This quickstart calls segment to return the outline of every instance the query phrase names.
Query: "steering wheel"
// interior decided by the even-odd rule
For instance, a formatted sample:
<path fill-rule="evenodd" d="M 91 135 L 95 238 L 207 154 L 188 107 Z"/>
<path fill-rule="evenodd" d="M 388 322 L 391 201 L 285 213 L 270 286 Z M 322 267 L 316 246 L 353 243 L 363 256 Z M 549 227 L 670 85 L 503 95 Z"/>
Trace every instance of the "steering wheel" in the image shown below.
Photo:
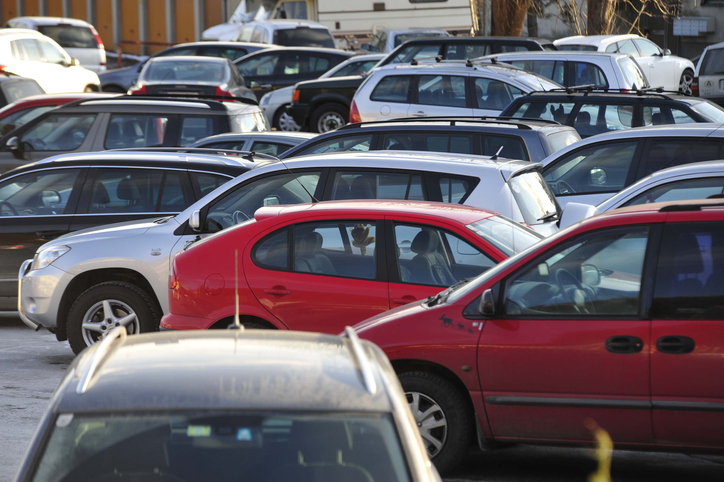
<path fill-rule="evenodd" d="M 556 185 L 557 194 L 571 194 L 576 192 L 570 185 L 570 184 L 565 181 L 561 180 L 559 180 Z"/>
<path fill-rule="evenodd" d="M 10 215 L 17 216 L 18 214 L 17 210 L 10 203 L 6 201 L 0 201 L 0 212 L 2 216 L 7 216 L 6 212 L 10 212 L 12 214 L 8 214 Z"/>
<path fill-rule="evenodd" d="M 246 220 L 250 220 L 251 219 L 247 214 L 240 210 L 235 210 L 237 211 L 234 211 L 232 216 L 233 222 L 234 225 L 239 224 L 244 221 Z M 242 219 L 241 217 L 243 214 L 244 218 Z"/>
<path fill-rule="evenodd" d="M 594 308 L 593 304 L 589 298 L 588 293 L 581 282 L 576 277 L 566 270 L 561 268 L 555 271 L 555 281 L 559 288 L 564 299 L 573 305 L 579 312 L 586 313 L 594 313 Z M 572 293 L 566 290 L 566 286 L 573 286 L 576 288 Z"/>

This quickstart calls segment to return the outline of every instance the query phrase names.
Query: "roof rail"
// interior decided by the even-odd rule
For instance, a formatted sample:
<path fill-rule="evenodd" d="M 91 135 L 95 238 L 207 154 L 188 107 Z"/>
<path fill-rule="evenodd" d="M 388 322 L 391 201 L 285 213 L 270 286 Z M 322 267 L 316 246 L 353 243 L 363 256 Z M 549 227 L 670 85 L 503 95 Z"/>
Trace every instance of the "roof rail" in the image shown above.
<path fill-rule="evenodd" d="M 362 380 L 368 393 L 373 395 L 377 392 L 377 387 L 369 360 L 368 360 L 363 347 L 357 334 L 353 328 L 348 325 L 345 329 L 345 334 L 350 341 L 350 350 L 357 361 Z"/>
<path fill-rule="evenodd" d="M 266 160 L 278 160 L 278 158 L 267 154 L 257 153 L 254 151 L 244 151 L 232 149 L 214 148 L 170 147 L 136 147 L 132 148 L 121 148 L 108 150 L 105 152 L 159 152 L 182 153 L 189 153 L 215 155 L 236 155 L 254 163 L 254 157 Z"/>
<path fill-rule="evenodd" d="M 569 94 L 581 92 L 587 95 L 591 93 L 595 94 L 608 93 L 614 93 L 634 95 L 640 96 L 645 95 L 651 95 L 658 96 L 665 99 L 671 99 L 668 94 L 687 95 L 677 91 L 667 91 L 660 87 L 650 87 L 636 90 L 632 89 L 608 88 L 597 87 L 593 84 L 588 84 L 584 85 L 572 86 L 567 87 L 542 91 L 533 91 L 527 95 L 565 92 Z"/>
<path fill-rule="evenodd" d="M 86 392 L 90 386 L 91 382 L 96 371 L 103 361 L 110 353 L 113 343 L 117 338 L 121 338 L 121 344 L 125 341 L 127 334 L 125 326 L 119 326 L 108 332 L 104 338 L 99 343 L 89 362 L 86 370 L 83 374 L 81 380 L 78 384 L 76 391 L 77 394 L 82 394 Z"/>
<path fill-rule="evenodd" d="M 155 94 L 136 94 L 123 96 L 120 98 L 175 98 L 187 100 L 190 99 L 226 101 L 238 102 L 253 105 L 258 105 L 258 101 L 243 97 L 228 96 L 220 95 L 196 94 L 189 94 L 185 95 L 180 93 L 168 94 L 161 94 L 157 93 Z"/>
<path fill-rule="evenodd" d="M 512 125 L 522 129 L 529 130 L 533 128 L 523 122 L 530 121 L 554 125 L 562 125 L 558 122 L 553 120 L 534 118 L 503 116 L 426 116 L 424 117 L 413 117 L 389 119 L 362 122 L 347 124 L 337 129 L 337 131 L 342 130 L 356 129 L 366 125 L 385 124 L 391 124 L 409 122 L 442 122 L 449 121 L 451 126 L 455 126 L 457 122 L 465 122 L 487 124 L 499 124 Z"/>
<path fill-rule="evenodd" d="M 671 204 L 661 207 L 658 212 L 677 212 L 696 211 L 700 211 L 704 208 L 713 207 L 724 207 L 724 203 L 702 203 L 680 204 Z M 708 198 L 711 199 L 719 199 L 717 198 Z"/>

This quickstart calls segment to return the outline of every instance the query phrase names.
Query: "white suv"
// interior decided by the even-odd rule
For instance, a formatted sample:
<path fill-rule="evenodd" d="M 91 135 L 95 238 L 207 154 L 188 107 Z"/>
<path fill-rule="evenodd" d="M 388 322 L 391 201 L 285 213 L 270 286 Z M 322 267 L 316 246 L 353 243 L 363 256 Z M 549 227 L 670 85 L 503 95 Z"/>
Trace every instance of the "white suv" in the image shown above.
<path fill-rule="evenodd" d="M 33 79 L 48 93 L 85 92 L 100 91 L 100 81 L 97 74 L 80 66 L 78 59 L 73 59 L 52 39 L 34 30 L 15 28 L 0 29 L 0 63 L 6 71 L 25 77 Z"/>
<path fill-rule="evenodd" d="M 101 285 L 114 284 L 115 290 L 109 296 L 124 303 L 126 312 L 136 317 L 152 317 L 140 321 L 138 326 L 158 326 L 160 314 L 168 311 L 168 274 L 173 255 L 189 243 L 252 218 L 257 209 L 271 205 L 307 203 L 312 195 L 319 200 L 366 199 L 426 200 L 474 206 L 495 211 L 515 221 L 524 222 L 544 235 L 553 234 L 560 211 L 555 199 L 539 172 L 540 164 L 481 157 L 399 151 L 394 153 L 380 151 L 372 153 L 337 153 L 288 159 L 284 162 L 257 162 L 253 169 L 222 185 L 176 216 L 112 225 L 80 231 L 42 245 L 33 259 L 25 261 L 20 269 L 19 313 L 28 326 L 40 325 L 55 333 L 58 339 L 90 340 L 92 336 L 83 336 L 82 313 L 70 319 L 69 315 L 83 310 L 71 308 L 80 295 Z"/>
<path fill-rule="evenodd" d="M 410 64 L 394 64 L 374 69 L 356 92 L 350 110 L 350 122 L 358 122 L 421 116 L 497 116 L 514 99 L 530 92 L 563 88 L 562 86 L 542 76 L 506 64 L 478 64 L 447 61 L 424 63 L 414 61 Z"/>

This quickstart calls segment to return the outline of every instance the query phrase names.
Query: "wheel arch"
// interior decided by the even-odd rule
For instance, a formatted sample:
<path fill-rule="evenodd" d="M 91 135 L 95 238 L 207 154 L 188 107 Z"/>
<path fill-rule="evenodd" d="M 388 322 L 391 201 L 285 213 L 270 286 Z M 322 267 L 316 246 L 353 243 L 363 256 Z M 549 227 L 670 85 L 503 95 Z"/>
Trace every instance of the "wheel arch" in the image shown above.
<path fill-rule="evenodd" d="M 335 94 L 323 94 L 312 99 L 309 105 L 308 114 L 310 119 L 316 109 L 325 104 L 330 103 L 339 104 L 347 110 L 349 110 L 351 105 L 351 101 L 345 97 L 341 95 Z"/>
<path fill-rule="evenodd" d="M 257 316 L 249 315 L 244 315 L 240 314 L 239 318 L 241 323 L 243 324 L 247 322 L 253 323 L 257 323 L 265 326 L 269 329 L 279 330 L 282 329 L 286 329 L 284 326 L 280 327 L 269 321 L 263 318 Z M 234 316 L 229 316 L 216 321 L 215 323 L 208 327 L 208 329 L 226 329 L 234 320 Z"/>

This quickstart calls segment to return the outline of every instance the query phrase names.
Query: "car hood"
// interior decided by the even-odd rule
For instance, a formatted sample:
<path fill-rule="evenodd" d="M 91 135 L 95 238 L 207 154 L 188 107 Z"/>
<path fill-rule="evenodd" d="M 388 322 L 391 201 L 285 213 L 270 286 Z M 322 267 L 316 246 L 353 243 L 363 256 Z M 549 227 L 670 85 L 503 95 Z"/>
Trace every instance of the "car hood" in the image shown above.
<path fill-rule="evenodd" d="M 118 78 L 122 78 L 128 75 L 137 75 L 138 64 L 118 69 L 107 70 L 98 74 L 101 83 L 105 83 Z"/>
<path fill-rule="evenodd" d="M 368 331 L 375 330 L 391 323 L 397 322 L 401 319 L 416 315 L 428 309 L 424 301 L 417 301 L 379 314 L 360 322 L 352 327 L 363 339 Z"/>
<path fill-rule="evenodd" d="M 316 79 L 297 83 L 295 89 L 308 89 L 317 88 L 322 89 L 343 88 L 358 87 L 364 80 L 366 76 L 358 75 L 352 76 L 336 77 L 321 79 Z"/>
<path fill-rule="evenodd" d="M 167 225 L 167 223 L 173 223 L 174 227 L 178 226 L 178 222 L 173 219 L 169 219 L 166 223 L 160 223 L 155 221 L 167 218 L 161 217 L 148 218 L 150 219 L 130 221 L 99 226 L 76 231 L 62 236 L 42 246 L 45 248 L 54 245 L 66 245 L 81 242 L 106 240 L 117 238 L 130 238 L 142 235 L 152 228 Z"/>

